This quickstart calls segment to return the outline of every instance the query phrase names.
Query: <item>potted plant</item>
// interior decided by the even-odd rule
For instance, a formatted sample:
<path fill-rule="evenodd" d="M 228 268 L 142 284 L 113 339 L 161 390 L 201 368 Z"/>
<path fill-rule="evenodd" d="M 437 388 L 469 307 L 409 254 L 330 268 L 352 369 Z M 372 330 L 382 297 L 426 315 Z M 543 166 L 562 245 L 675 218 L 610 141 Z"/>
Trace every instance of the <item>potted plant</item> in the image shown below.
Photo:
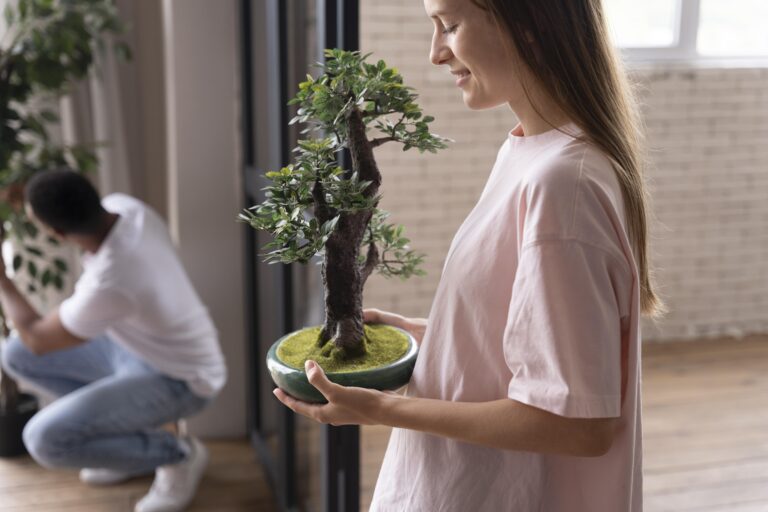
<path fill-rule="evenodd" d="M 44 236 L 24 215 L 22 187 L 32 174 L 63 165 L 67 165 L 81 171 L 89 171 L 95 168 L 97 161 L 91 149 L 83 145 L 63 146 L 52 141 L 47 128 L 58 121 L 58 117 L 52 110 L 41 107 L 62 95 L 71 82 L 85 77 L 93 64 L 95 52 L 105 47 L 105 35 L 122 33 L 123 28 L 112 0 L 69 1 L 65 0 L 18 0 L 7 4 L 4 10 L 6 29 L 0 40 L 0 202 L 0 240 L 5 240 L 6 232 L 12 237 L 14 249 L 13 268 L 16 273 L 26 273 L 28 294 L 39 294 L 49 287 L 62 288 L 67 267 L 66 262 L 58 258 L 47 257 L 46 249 L 58 244 L 55 239 Z M 33 396 L 20 393 L 15 382 L 0 369 L 0 456 L 12 456 L 25 452 L 20 434 L 25 424 L 37 410 L 37 401 Z M 113 42 L 114 49 L 120 56 L 129 57 L 128 47 L 122 42 Z M 0 325 L 4 342 L 8 335 L 8 327 L 0 310 Z"/>
<path fill-rule="evenodd" d="M 434 152 L 445 147 L 448 140 L 429 132 L 429 124 L 435 119 L 423 115 L 412 88 L 406 87 L 397 71 L 380 59 L 376 64 L 367 62 L 368 55 L 335 49 L 326 51 L 321 75 L 316 79 L 309 75 L 290 104 L 298 105 L 297 115 L 290 123 L 308 123 L 303 134 L 315 129 L 323 133 L 320 138 L 299 140 L 294 163 L 265 175 L 271 182 L 263 202 L 244 211 L 239 218 L 255 228 L 269 232 L 275 237 L 266 247 L 265 259 L 270 262 L 307 263 L 316 255 L 321 256 L 322 276 L 325 293 L 325 324 L 291 333 L 277 341 L 269 351 L 267 364 L 275 383 L 296 398 L 316 402 L 325 400 L 307 380 L 302 366 L 307 359 L 315 360 L 335 383 L 380 389 L 395 389 L 407 383 L 415 363 L 417 348 L 410 334 L 393 327 L 364 325 L 362 301 L 364 283 L 374 271 L 404 279 L 424 273 L 418 268 L 424 257 L 408 249 L 409 240 L 403 236 L 403 227 L 387 223 L 387 213 L 379 208 L 381 177 L 374 156 L 373 149 L 387 142 L 399 142 L 404 149 Z M 339 153 L 349 150 L 351 166 L 343 169 L 338 162 Z M 369 139 L 369 129 L 377 135 Z"/>

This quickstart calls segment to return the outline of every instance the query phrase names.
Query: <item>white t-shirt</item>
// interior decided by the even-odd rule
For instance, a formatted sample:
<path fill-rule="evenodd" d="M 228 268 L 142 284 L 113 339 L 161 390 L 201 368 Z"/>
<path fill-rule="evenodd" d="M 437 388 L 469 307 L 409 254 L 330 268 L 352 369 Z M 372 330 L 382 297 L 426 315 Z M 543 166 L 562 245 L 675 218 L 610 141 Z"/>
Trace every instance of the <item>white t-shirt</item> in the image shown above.
<path fill-rule="evenodd" d="M 637 270 L 625 227 L 621 189 L 608 159 L 593 146 L 554 130 L 535 136 L 522 136 L 519 125 L 504 142 L 480 199 L 457 232 L 448 253 L 407 395 L 460 402 L 482 402 L 508 398 L 569 418 L 619 417 L 618 429 L 610 451 L 601 457 L 588 458 L 493 449 L 410 430 L 394 428 L 375 490 L 371 512 L 640 512 L 642 508 L 640 406 L 640 315 Z M 581 132 L 572 124 L 563 128 L 575 135 Z"/>
<path fill-rule="evenodd" d="M 102 200 L 103 208 L 120 216 L 98 251 L 83 257 L 83 273 L 75 286 L 74 294 L 61 304 L 59 314 L 64 327 L 76 336 L 87 339 L 105 333 L 161 373 L 187 382 L 191 390 L 203 397 L 214 396 L 226 382 L 226 365 L 219 345 L 217 332 L 209 314 L 192 285 L 179 259 L 164 223 L 157 214 L 141 201 L 123 194 L 112 194 Z"/>

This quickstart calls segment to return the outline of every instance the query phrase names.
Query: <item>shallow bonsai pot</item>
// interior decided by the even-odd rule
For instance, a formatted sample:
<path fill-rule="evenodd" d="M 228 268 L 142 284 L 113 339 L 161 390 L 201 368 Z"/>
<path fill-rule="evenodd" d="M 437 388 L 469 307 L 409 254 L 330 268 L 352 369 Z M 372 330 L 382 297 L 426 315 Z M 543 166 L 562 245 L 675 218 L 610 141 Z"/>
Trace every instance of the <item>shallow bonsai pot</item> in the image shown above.
<path fill-rule="evenodd" d="M 331 381 L 344 386 L 360 387 L 381 390 L 396 390 L 408 383 L 414 368 L 418 352 L 418 347 L 413 337 L 407 331 L 391 326 L 408 337 L 408 346 L 406 352 L 397 360 L 387 365 L 359 371 L 341 372 L 326 372 L 327 376 Z M 325 403 L 326 399 L 315 387 L 310 384 L 304 371 L 288 365 L 278 358 L 277 349 L 283 341 L 301 332 L 295 331 L 284 336 L 274 343 L 269 350 L 266 358 L 267 366 L 276 385 L 290 395 L 303 401 L 315 403 Z"/>
<path fill-rule="evenodd" d="M 13 457 L 22 455 L 26 453 L 26 449 L 23 443 L 22 434 L 24 428 L 28 421 L 35 415 L 38 410 L 38 401 L 34 396 L 24 393 L 20 393 L 17 406 L 12 410 L 0 411 L 0 457 Z"/>

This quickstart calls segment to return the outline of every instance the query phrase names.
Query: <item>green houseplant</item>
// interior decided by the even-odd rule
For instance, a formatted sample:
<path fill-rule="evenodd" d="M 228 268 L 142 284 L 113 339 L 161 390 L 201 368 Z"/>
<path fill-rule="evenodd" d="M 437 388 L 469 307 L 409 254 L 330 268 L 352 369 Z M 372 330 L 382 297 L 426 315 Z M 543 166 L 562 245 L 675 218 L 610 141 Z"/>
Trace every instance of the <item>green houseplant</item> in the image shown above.
<path fill-rule="evenodd" d="M 45 236 L 26 218 L 23 208 L 23 186 L 32 174 L 63 165 L 86 172 L 95 169 L 97 161 L 94 152 L 85 145 L 64 146 L 56 143 L 50 138 L 49 127 L 59 121 L 54 111 L 40 106 L 62 95 L 73 81 L 84 78 L 93 65 L 95 53 L 106 46 L 105 36 L 122 33 L 123 28 L 112 0 L 16 0 L 7 4 L 3 13 L 7 29 L 0 36 L 0 191 L 0 240 L 5 240 L 6 232 L 14 241 L 15 253 L 13 261 L 14 272 L 27 274 L 27 293 L 36 294 L 50 287 L 62 289 L 67 266 L 62 259 L 48 257 L 45 249 L 57 244 L 56 240 Z M 0 369 L 0 456 L 12 456 L 22 453 L 21 431 L 25 423 L 37 411 L 37 401 L 30 395 L 20 393 L 15 382 Z M 129 57 L 128 47 L 120 41 L 112 43 L 119 55 Z M 0 325 L 4 342 L 8 335 L 8 326 L 0 309 Z"/>
<path fill-rule="evenodd" d="M 283 263 L 307 262 L 316 255 L 322 256 L 322 276 L 325 293 L 325 321 L 323 326 L 290 334 L 277 342 L 269 353 L 268 364 L 276 384 L 295 396 L 310 401 L 321 401 L 323 397 L 307 383 L 302 369 L 304 360 L 313 358 L 328 372 L 329 378 L 341 384 L 388 389 L 402 385 L 410 378 L 416 354 L 415 342 L 406 333 L 380 326 L 364 326 L 362 300 L 364 283 L 375 269 L 387 277 L 397 276 L 403 279 L 424 273 L 418 268 L 424 257 L 409 249 L 402 227 L 385 222 L 388 214 L 379 208 L 381 177 L 374 155 L 374 148 L 388 142 L 399 142 L 404 149 L 434 152 L 445 147 L 447 140 L 428 131 L 433 117 L 423 115 L 412 89 L 404 85 L 401 75 L 383 61 L 368 64 L 367 55 L 334 49 L 326 50 L 322 73 L 316 80 L 309 75 L 290 104 L 298 105 L 297 116 L 290 122 L 307 123 L 304 133 L 314 130 L 321 131 L 321 137 L 299 141 L 294 163 L 266 175 L 272 182 L 262 203 L 243 212 L 239 218 L 255 228 L 270 232 L 275 237 L 267 246 L 266 261 Z M 338 154 L 344 150 L 349 150 L 351 165 L 346 169 L 338 165 Z"/>

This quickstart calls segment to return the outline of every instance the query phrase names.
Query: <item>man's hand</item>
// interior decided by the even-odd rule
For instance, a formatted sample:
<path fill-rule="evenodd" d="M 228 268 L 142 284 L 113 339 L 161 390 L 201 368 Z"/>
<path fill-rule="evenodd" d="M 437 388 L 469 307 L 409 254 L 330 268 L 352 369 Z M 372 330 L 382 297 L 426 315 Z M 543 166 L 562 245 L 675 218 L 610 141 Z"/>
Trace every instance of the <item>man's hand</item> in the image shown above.
<path fill-rule="evenodd" d="M 363 310 L 364 322 L 367 323 L 392 325 L 390 326 L 398 327 L 410 333 L 415 339 L 418 345 L 420 344 L 424 336 L 427 326 L 427 319 L 421 318 L 408 318 L 394 313 L 388 312 L 373 308 Z"/>
<path fill-rule="evenodd" d="M 0 202 L 4 202 L 11 206 L 11 208 L 18 212 L 23 210 L 24 206 L 24 183 L 16 182 L 1 188 L 0 189 Z"/>
<path fill-rule="evenodd" d="M 285 405 L 295 412 L 321 423 L 327 423 L 335 426 L 344 425 L 372 425 L 380 423 L 377 416 L 382 398 L 386 396 L 385 392 L 356 387 L 347 387 L 336 384 L 329 380 L 320 366 L 313 361 L 306 361 L 305 368 L 309 382 L 323 394 L 328 401 L 328 404 L 313 404 L 298 400 L 292 397 L 279 388 L 274 390 L 275 396 Z"/>

